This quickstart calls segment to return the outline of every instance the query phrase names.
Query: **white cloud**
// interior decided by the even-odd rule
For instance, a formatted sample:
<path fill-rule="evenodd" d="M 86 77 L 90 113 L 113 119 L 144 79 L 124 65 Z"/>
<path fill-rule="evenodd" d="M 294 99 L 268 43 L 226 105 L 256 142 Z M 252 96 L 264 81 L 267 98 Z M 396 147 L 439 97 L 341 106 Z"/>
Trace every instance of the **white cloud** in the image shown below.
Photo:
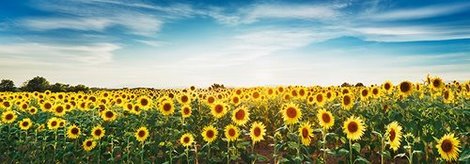
<path fill-rule="evenodd" d="M 46 64 L 97 64 L 108 63 L 112 61 L 113 56 L 113 52 L 121 47 L 111 43 L 99 43 L 88 45 L 63 45 L 53 44 L 31 43 L 16 43 L 12 44 L 0 45 L 0 58 L 2 58 L 2 63 L 14 64 L 20 62 L 34 62 Z"/>
<path fill-rule="evenodd" d="M 170 44 L 167 42 L 155 40 L 136 40 L 137 42 L 145 44 L 151 46 L 155 47 L 159 47 Z"/>
<path fill-rule="evenodd" d="M 401 26 L 397 26 L 389 25 L 391 26 L 375 27 L 364 26 L 362 27 L 349 27 L 347 30 L 351 31 L 353 34 L 358 35 L 363 37 L 367 40 L 380 41 L 396 42 L 405 41 L 421 41 L 442 40 L 459 39 L 470 38 L 470 30 L 464 27 L 446 25 L 448 26 L 428 25 L 417 25 Z"/>
<path fill-rule="evenodd" d="M 470 3 L 459 3 L 461 4 L 441 5 L 436 5 L 417 8 L 402 9 L 398 9 L 390 11 L 371 13 L 364 17 L 364 19 L 368 19 L 384 21 L 401 20 L 409 20 L 425 18 L 448 15 L 468 10 L 470 9 Z"/>

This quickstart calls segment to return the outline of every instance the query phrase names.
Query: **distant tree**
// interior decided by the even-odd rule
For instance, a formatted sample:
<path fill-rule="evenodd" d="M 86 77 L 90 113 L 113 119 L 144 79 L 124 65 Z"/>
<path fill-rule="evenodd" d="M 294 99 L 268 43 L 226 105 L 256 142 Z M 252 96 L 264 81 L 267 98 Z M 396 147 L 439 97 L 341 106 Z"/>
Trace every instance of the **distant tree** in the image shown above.
<path fill-rule="evenodd" d="M 13 81 L 8 79 L 3 79 L 2 81 L 1 79 L 0 86 L 0 92 L 10 91 L 11 92 L 16 90 L 14 89 L 16 89 Z"/>
<path fill-rule="evenodd" d="M 360 82 L 356 84 L 355 87 L 364 87 L 363 83 L 360 83 Z"/>
<path fill-rule="evenodd" d="M 22 89 L 24 91 L 34 92 L 33 91 L 43 92 L 49 88 L 49 82 L 43 77 L 38 76 L 24 83 Z"/>
<path fill-rule="evenodd" d="M 90 88 L 84 85 L 80 84 L 75 86 L 70 87 L 68 91 L 73 92 L 89 92 L 90 90 Z"/>
<path fill-rule="evenodd" d="M 349 83 L 345 82 L 340 86 L 343 87 L 350 87 L 351 85 Z"/>
<path fill-rule="evenodd" d="M 70 85 L 66 84 L 58 83 L 54 83 L 56 84 L 51 85 L 49 89 L 53 92 L 66 92 L 70 90 Z"/>
<path fill-rule="evenodd" d="M 223 89 L 226 87 L 222 84 L 218 84 L 214 83 L 213 86 L 212 84 L 210 88 L 209 86 L 209 90 Z"/>

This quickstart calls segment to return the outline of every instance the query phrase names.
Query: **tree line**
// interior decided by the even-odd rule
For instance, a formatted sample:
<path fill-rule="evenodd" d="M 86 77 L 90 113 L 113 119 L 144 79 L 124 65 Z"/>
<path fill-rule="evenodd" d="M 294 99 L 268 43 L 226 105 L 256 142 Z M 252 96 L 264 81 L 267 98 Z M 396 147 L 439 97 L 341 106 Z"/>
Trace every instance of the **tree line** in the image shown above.
<path fill-rule="evenodd" d="M 52 92 L 86 92 L 90 91 L 90 88 L 86 86 L 81 84 L 73 86 L 68 84 L 58 83 L 53 84 L 51 85 L 47 79 L 43 77 L 37 76 L 32 79 L 25 82 L 20 87 L 16 87 L 13 81 L 9 79 L 5 79 L 1 80 L 0 85 L 0 92 L 22 92 L 20 91 L 29 92 L 35 92 L 33 91 L 43 92 L 47 90 L 49 90 Z"/>

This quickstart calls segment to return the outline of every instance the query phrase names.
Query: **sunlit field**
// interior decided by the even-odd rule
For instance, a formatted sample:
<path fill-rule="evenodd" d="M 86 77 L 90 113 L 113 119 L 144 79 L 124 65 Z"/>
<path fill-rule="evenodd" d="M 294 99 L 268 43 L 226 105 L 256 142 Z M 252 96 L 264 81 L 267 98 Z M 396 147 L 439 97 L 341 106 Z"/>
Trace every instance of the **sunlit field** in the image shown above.
<path fill-rule="evenodd" d="M 386 81 L 381 84 L 369 86 L 332 86 L 328 87 L 312 86 L 286 86 L 243 88 L 229 88 L 221 87 L 203 88 L 189 87 L 182 89 L 140 89 L 96 90 L 89 92 L 0 92 L 0 111 L 1 115 L 0 132 L 0 162 L 5 163 L 71 163 L 80 161 L 84 163 L 292 163 L 296 162 L 309 163 L 422 163 L 469 162 L 470 152 L 469 144 L 470 92 L 470 82 L 447 82 L 437 77 L 428 77 L 421 82 L 404 81 L 396 84 Z"/>

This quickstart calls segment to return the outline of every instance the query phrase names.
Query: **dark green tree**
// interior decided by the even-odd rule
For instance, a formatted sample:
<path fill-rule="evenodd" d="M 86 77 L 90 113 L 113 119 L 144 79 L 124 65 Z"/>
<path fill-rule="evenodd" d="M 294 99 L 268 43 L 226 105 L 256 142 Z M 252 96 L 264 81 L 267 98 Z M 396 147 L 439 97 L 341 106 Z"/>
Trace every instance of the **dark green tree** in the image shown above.
<path fill-rule="evenodd" d="M 13 81 L 8 79 L 3 79 L 2 81 L 1 79 L 0 86 L 0 92 L 7 92 L 5 91 L 9 92 L 7 91 L 11 92 L 16 90 L 15 86 Z"/>
<path fill-rule="evenodd" d="M 70 90 L 70 85 L 66 84 L 58 83 L 54 83 L 56 84 L 51 85 L 49 89 L 51 90 L 49 91 L 56 92 L 66 92 Z"/>
<path fill-rule="evenodd" d="M 34 92 L 33 91 L 43 92 L 48 89 L 49 89 L 50 86 L 48 81 L 43 77 L 38 76 L 24 83 L 22 89 L 24 91 Z"/>

